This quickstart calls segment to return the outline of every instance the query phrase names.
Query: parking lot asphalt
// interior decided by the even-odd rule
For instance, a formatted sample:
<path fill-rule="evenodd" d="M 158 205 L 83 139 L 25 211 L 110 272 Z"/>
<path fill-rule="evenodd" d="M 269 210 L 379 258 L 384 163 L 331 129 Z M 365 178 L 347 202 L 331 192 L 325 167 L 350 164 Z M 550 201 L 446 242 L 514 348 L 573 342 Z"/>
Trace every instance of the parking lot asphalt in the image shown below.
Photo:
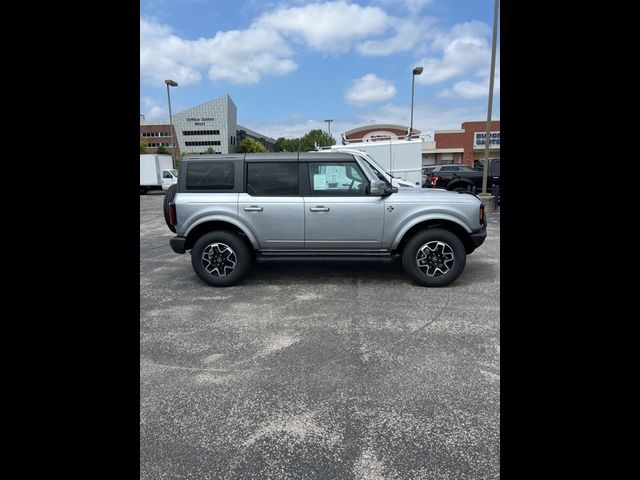
<path fill-rule="evenodd" d="M 169 248 L 170 233 L 162 216 L 163 193 L 140 196 L 140 479 L 499 479 L 500 363 L 499 286 L 500 215 L 490 216 L 487 241 L 469 257 L 463 275 L 448 287 L 436 289 L 417 286 L 406 276 L 399 261 L 335 262 L 258 262 L 244 282 L 230 288 L 213 288 L 201 282 L 192 270 L 189 254 L 177 255 Z"/>

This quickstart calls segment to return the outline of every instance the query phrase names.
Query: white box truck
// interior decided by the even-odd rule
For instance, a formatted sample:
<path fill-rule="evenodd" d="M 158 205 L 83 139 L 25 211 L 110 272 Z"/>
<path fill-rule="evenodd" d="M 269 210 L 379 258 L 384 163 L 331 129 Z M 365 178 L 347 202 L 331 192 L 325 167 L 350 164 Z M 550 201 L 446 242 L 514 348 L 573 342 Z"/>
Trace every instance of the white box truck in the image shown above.
<path fill-rule="evenodd" d="M 140 193 L 145 194 L 151 190 L 167 190 L 169 187 L 177 182 L 178 171 L 173 168 L 172 155 L 140 154 Z"/>
<path fill-rule="evenodd" d="M 395 177 L 403 180 L 418 188 L 422 187 L 422 140 L 384 140 L 380 141 L 376 141 L 352 143 L 345 145 L 335 145 L 331 146 L 331 150 L 336 151 L 347 149 L 363 151 L 376 162 Z"/>

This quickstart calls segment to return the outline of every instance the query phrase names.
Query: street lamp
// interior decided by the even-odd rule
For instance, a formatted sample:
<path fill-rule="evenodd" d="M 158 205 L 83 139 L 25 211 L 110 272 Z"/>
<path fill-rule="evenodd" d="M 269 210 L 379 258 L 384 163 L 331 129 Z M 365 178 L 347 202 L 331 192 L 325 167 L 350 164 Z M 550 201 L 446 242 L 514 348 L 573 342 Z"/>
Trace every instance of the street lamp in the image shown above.
<path fill-rule="evenodd" d="M 165 81 L 167 88 L 168 102 L 170 119 L 170 123 L 171 133 L 173 137 L 175 134 L 175 140 L 174 145 L 172 149 L 172 157 L 173 167 L 176 168 L 175 154 L 177 143 L 178 142 L 177 138 L 177 134 L 173 126 L 172 119 L 171 104 L 170 99 L 169 86 L 174 87 L 178 86 L 178 83 L 170 79 Z"/>
<path fill-rule="evenodd" d="M 482 188 L 482 195 L 487 195 L 488 173 L 489 166 L 488 161 L 490 142 L 491 119 L 492 113 L 492 107 L 495 69 L 497 29 L 499 5 L 499 0 L 495 0 L 494 9 L 493 27 L 491 63 L 489 89 L 487 120 L 485 141 L 484 162 Z"/>
<path fill-rule="evenodd" d="M 333 122 L 333 119 L 325 119 L 324 122 L 326 122 L 328 125 L 328 133 L 329 137 L 331 137 L 331 133 L 330 126 L 331 122 Z"/>
<path fill-rule="evenodd" d="M 411 110 L 411 120 L 409 132 L 409 139 L 410 141 L 412 136 L 413 122 L 413 116 L 414 94 L 414 89 L 415 77 L 416 75 L 420 75 L 423 71 L 423 67 L 419 66 L 421 67 L 416 67 L 413 69 L 412 80 L 412 89 Z"/>

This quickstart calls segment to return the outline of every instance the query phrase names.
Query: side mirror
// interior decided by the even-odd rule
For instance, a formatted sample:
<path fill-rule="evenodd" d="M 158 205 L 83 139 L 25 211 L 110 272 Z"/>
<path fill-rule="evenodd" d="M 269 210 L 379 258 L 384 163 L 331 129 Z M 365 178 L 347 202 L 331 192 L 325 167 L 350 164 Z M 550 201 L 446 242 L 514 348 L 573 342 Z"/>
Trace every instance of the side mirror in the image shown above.
<path fill-rule="evenodd" d="M 397 193 L 398 191 L 397 187 L 389 186 L 386 182 L 379 180 L 373 179 L 369 187 L 369 191 L 370 195 L 379 196 L 387 196 L 393 193 Z"/>

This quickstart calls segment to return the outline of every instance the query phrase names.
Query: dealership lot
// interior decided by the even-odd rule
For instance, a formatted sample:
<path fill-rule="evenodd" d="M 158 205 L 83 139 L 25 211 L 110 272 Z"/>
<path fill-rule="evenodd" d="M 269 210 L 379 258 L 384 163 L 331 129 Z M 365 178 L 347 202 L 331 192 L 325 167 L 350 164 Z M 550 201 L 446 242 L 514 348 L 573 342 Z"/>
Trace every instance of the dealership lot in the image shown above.
<path fill-rule="evenodd" d="M 328 262 L 260 261 L 241 284 L 220 290 L 201 283 L 191 268 L 190 255 L 177 255 L 168 247 L 171 236 L 162 216 L 163 194 L 140 196 L 140 478 L 203 479 L 233 478 L 252 479 L 388 479 L 490 479 L 499 478 L 499 387 L 500 383 L 499 268 L 500 223 L 498 214 L 490 218 L 487 241 L 469 257 L 463 275 L 448 288 L 432 289 L 416 286 L 405 273 L 399 261 Z"/>

